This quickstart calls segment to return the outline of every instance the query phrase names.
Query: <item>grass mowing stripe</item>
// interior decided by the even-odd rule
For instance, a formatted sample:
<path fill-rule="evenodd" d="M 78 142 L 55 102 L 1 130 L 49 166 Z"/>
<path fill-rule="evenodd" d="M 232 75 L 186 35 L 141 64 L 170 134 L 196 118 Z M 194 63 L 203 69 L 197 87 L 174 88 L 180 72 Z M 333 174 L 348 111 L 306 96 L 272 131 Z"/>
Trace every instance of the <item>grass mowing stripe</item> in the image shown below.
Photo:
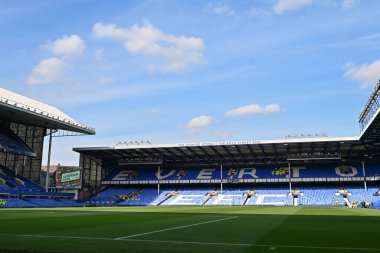
<path fill-rule="evenodd" d="M 122 241 L 127 242 L 138 242 L 157 243 L 161 243 L 168 244 L 166 243 L 177 244 L 183 244 L 206 245 L 229 246 L 252 247 L 258 247 L 281 248 L 289 248 L 312 249 L 330 249 L 335 250 L 370 251 L 380 251 L 380 248 L 369 248 L 347 247 L 320 246 L 295 245 L 280 245 L 260 244 L 238 243 L 230 243 L 208 242 L 186 241 L 155 240 L 139 239 L 119 239 L 100 237 L 88 237 L 70 236 L 48 235 L 26 235 L 4 234 L 0 234 L 0 236 L 28 237 L 37 238 L 52 238 L 69 239 L 92 240 Z"/>
<path fill-rule="evenodd" d="M 0 234 L 0 236 L 13 237 L 22 237 L 41 238 L 45 238 L 50 239 L 48 238 L 61 239 L 68 239 L 89 240 L 99 240 L 127 242 L 141 242 L 162 243 L 166 243 L 185 244 L 189 244 L 210 245 L 231 246 L 246 246 L 244 247 L 254 246 L 253 244 L 237 243 L 226 243 L 212 242 L 208 242 L 176 241 L 157 240 L 135 239 L 120 239 L 101 237 L 90 237 L 72 236 L 50 235 L 42 235 L 12 234 Z"/>
<path fill-rule="evenodd" d="M 378 239 L 380 212 L 376 210 L 318 207 L 233 207 L 166 208 L 152 207 L 134 209 L 124 208 L 74 209 L 69 211 L 58 209 L 42 211 L 33 209 L 11 210 L 0 210 L 1 234 L 9 234 L 0 236 L 0 252 L 12 252 L 19 253 L 32 252 L 83 253 L 106 252 L 113 253 L 125 251 L 140 253 L 164 253 L 168 252 L 177 253 L 217 253 L 222 251 L 226 253 L 261 252 L 301 253 L 305 252 L 334 253 L 345 252 L 360 253 L 369 252 L 380 253 L 380 245 Z M 239 215 L 240 218 L 175 230 L 119 240 L 114 238 L 170 228 L 225 218 Z M 51 210 L 56 213 L 50 215 Z M 83 243 L 87 246 L 82 248 Z M 27 235 L 22 237 L 16 235 Z"/>
<path fill-rule="evenodd" d="M 177 241 L 157 240 L 135 239 L 123 239 L 123 241 L 149 242 L 156 243 L 163 243 L 184 244 L 207 245 L 231 246 L 237 246 L 254 247 L 258 247 L 281 248 L 290 248 L 313 249 L 322 249 L 343 250 L 347 250 L 372 251 L 380 251 L 380 248 L 359 248 L 345 247 L 323 246 L 318 246 L 296 245 L 279 245 L 261 244 L 257 244 L 235 243 L 229 243 L 207 242 L 185 241 Z"/>
<path fill-rule="evenodd" d="M 234 219 L 240 217 L 238 216 L 233 216 L 231 217 L 230 217 L 219 219 L 208 221 L 202 222 L 186 225 L 169 228 L 153 231 L 142 233 L 132 235 L 121 237 L 115 238 L 115 240 L 119 240 L 131 238 L 145 235 L 157 233 L 174 230 L 179 229 L 196 226 L 212 223 L 227 220 Z"/>

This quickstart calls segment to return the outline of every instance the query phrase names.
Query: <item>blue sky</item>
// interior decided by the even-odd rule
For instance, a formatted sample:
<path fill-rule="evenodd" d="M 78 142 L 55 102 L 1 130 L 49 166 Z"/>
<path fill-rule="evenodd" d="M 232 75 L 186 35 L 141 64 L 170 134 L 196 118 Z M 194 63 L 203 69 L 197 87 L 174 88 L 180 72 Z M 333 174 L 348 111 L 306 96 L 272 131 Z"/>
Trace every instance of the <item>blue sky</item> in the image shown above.
<path fill-rule="evenodd" d="M 0 80 L 3 87 L 56 106 L 79 121 L 96 128 L 97 136 L 54 138 L 52 163 L 78 165 L 78 155 L 70 150 L 79 146 L 113 146 L 117 141 L 148 140 L 154 143 L 176 143 L 210 141 L 280 139 L 290 134 L 325 133 L 329 136 L 354 136 L 359 135 L 358 116 L 380 75 L 380 27 L 377 21 L 380 8 L 380 1 L 348 0 L 267 0 L 245 1 L 66 1 L 0 1 Z"/>

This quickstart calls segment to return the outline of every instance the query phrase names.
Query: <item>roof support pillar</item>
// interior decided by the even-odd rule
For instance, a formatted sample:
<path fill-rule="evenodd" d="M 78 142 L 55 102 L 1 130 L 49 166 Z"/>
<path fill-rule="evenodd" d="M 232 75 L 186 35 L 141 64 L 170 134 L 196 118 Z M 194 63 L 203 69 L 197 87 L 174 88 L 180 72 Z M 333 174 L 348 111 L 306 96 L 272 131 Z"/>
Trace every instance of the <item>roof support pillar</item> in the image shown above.
<path fill-rule="evenodd" d="M 220 169 L 220 180 L 221 194 L 223 194 L 223 160 L 221 160 Z"/>
<path fill-rule="evenodd" d="M 365 163 L 366 162 L 362 161 L 362 166 L 364 181 L 364 186 L 366 192 L 367 190 L 366 175 L 365 170 Z"/>
<path fill-rule="evenodd" d="M 289 177 L 289 193 L 292 193 L 292 189 L 291 174 L 291 167 L 290 163 L 288 163 L 288 167 Z"/>
<path fill-rule="evenodd" d="M 157 192 L 159 196 L 160 193 L 160 174 L 161 176 L 160 169 L 160 165 L 158 165 L 158 176 L 157 179 L 158 179 L 157 183 L 158 181 L 157 186 Z"/>
<path fill-rule="evenodd" d="M 51 153 L 52 139 L 53 135 L 53 131 L 54 130 L 50 129 L 49 139 L 48 154 L 47 168 L 46 173 L 46 177 L 45 188 L 46 192 L 48 192 L 50 176 L 50 165 Z"/>

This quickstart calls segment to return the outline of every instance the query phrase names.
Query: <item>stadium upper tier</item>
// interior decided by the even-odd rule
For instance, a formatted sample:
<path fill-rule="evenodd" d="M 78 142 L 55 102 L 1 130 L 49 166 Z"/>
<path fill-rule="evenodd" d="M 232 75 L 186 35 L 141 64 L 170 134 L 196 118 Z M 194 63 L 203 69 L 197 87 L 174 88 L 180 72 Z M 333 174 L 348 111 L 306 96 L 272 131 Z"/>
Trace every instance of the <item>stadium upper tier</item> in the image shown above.
<path fill-rule="evenodd" d="M 200 168 L 191 168 L 185 169 L 181 168 L 155 169 L 130 169 L 116 170 L 112 172 L 102 180 L 102 183 L 107 185 L 130 184 L 157 184 L 158 179 L 162 183 L 177 184 L 200 183 L 220 183 L 222 181 L 226 183 L 246 183 L 257 182 L 270 183 L 287 182 L 291 181 L 296 182 L 305 181 L 303 182 L 342 181 L 364 181 L 364 173 L 368 181 L 380 180 L 380 166 L 367 166 L 364 171 L 361 165 L 355 166 L 348 165 L 332 166 L 317 166 L 292 166 L 289 173 L 289 167 L 232 167 L 224 167 L 221 171 L 218 167 Z"/>
<path fill-rule="evenodd" d="M 1 152 L 10 153 L 18 155 L 30 156 L 32 157 L 37 155 L 13 132 L 12 131 L 8 126 L 2 125 L 0 123 L 0 150 Z"/>
<path fill-rule="evenodd" d="M 95 129 L 92 128 L 80 123 L 58 109 L 54 107 L 41 102 L 5 89 L 0 88 L 0 120 L 5 121 L 45 127 L 51 129 L 57 129 L 86 134 L 95 134 Z"/>

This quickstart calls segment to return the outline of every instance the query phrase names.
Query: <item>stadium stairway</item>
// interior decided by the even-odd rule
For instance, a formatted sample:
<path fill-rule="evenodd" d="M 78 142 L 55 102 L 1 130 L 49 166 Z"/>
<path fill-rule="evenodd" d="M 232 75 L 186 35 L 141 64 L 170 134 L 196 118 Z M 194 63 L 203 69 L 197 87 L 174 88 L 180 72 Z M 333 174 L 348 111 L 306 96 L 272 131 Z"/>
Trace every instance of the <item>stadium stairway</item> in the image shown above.
<path fill-rule="evenodd" d="M 179 189 L 178 188 L 172 189 L 174 188 L 165 188 L 165 189 L 161 191 L 161 192 L 157 198 L 150 204 L 153 205 L 158 205 L 156 206 L 164 205 L 164 203 L 170 201 L 171 198 L 176 197 L 171 194 L 172 192 L 176 192 L 177 193 Z"/>
<path fill-rule="evenodd" d="M 164 200 L 162 200 L 158 199 L 159 203 L 156 205 L 158 206 L 162 205 L 165 201 L 167 201 L 172 197 L 174 196 L 170 195 L 169 196 L 167 195 L 166 194 Z"/>
<path fill-rule="evenodd" d="M 343 200 L 347 206 L 348 207 L 352 208 L 350 207 L 352 207 L 350 200 L 349 201 L 348 197 L 343 196 Z"/>
<path fill-rule="evenodd" d="M 248 204 L 251 198 L 252 197 L 254 196 L 246 196 L 246 198 L 243 204 L 243 205 L 247 205 L 247 202 Z M 249 190 L 249 191 L 253 191 L 253 187 L 252 186 Z"/>
<path fill-rule="evenodd" d="M 206 198 L 204 202 L 203 201 L 202 206 L 206 205 L 209 200 L 210 202 L 210 200 L 215 198 L 213 197 L 218 197 L 216 196 L 211 195 L 212 192 L 216 192 L 218 195 L 217 190 L 219 189 L 215 188 L 214 187 L 213 191 L 211 191 L 206 194 Z"/>
<path fill-rule="evenodd" d="M 247 203 L 248 203 L 250 198 L 252 197 L 250 196 L 246 196 L 246 198 L 243 204 L 243 205 L 247 205 Z"/>

